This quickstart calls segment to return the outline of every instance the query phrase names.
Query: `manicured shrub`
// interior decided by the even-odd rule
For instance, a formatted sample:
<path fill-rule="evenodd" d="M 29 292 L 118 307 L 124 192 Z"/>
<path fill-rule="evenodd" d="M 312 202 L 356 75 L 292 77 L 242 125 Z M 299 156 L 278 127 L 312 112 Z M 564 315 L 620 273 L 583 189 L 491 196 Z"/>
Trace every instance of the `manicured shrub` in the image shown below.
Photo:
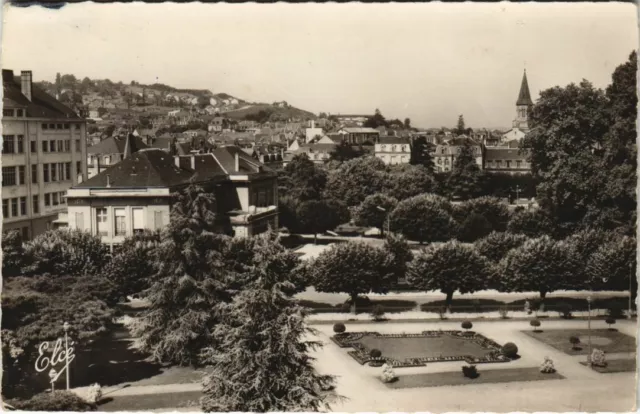
<path fill-rule="evenodd" d="M 333 331 L 338 334 L 343 333 L 346 331 L 346 328 L 344 324 L 342 323 L 337 323 L 333 325 Z"/>
<path fill-rule="evenodd" d="M 381 321 L 385 319 L 385 314 L 384 307 L 381 305 L 375 305 L 371 311 L 371 315 L 375 321 Z"/>
<path fill-rule="evenodd" d="M 575 336 L 570 336 L 569 341 L 572 345 L 572 349 L 574 350 L 578 349 L 578 345 L 580 344 L 580 340 L 579 337 Z"/>
<path fill-rule="evenodd" d="M 477 378 L 479 375 L 477 371 L 477 369 L 475 365 L 470 365 L 468 366 L 463 366 L 462 369 L 463 375 L 468 378 L 473 379 Z"/>
<path fill-rule="evenodd" d="M 545 356 L 544 362 L 541 364 L 540 368 L 540 372 L 543 373 L 555 373 L 556 371 L 554 367 L 553 361 L 548 357 Z"/>
<path fill-rule="evenodd" d="M 503 354 L 509 358 L 513 359 L 513 358 L 517 357 L 518 353 L 518 348 L 514 343 L 508 342 L 503 346 L 502 350 Z"/>
<path fill-rule="evenodd" d="M 369 356 L 373 358 L 377 358 L 381 357 L 382 354 L 380 350 L 378 349 L 373 349 L 369 351 Z"/>
<path fill-rule="evenodd" d="M 469 321 L 464 321 L 461 323 L 461 327 L 466 330 L 468 331 L 469 330 L 473 327 L 473 324 Z"/>
<path fill-rule="evenodd" d="M 90 404 L 97 404 L 102 398 L 102 389 L 100 385 L 101 384 L 96 383 L 90 386 L 89 386 L 84 397 L 85 401 Z"/>
<path fill-rule="evenodd" d="M 534 319 L 530 321 L 530 325 L 533 327 L 533 331 L 536 332 L 538 327 L 542 326 L 541 325 L 541 323 L 538 319 Z"/>
<path fill-rule="evenodd" d="M 601 367 L 606 367 L 607 363 L 604 351 L 603 351 L 599 349 L 593 349 L 590 360 L 592 365 L 594 366 Z"/>
<path fill-rule="evenodd" d="M 612 326 L 613 325 L 616 323 L 616 319 L 612 317 L 607 317 L 605 321 L 609 326 L 609 329 L 613 329 Z"/>
<path fill-rule="evenodd" d="M 385 363 L 383 366 L 382 378 L 383 382 L 388 383 L 390 383 L 396 380 L 397 378 L 395 374 L 391 365 L 392 364 Z"/>
<path fill-rule="evenodd" d="M 9 403 L 18 410 L 25 411 L 56 411 L 73 412 L 96 411 L 95 405 L 89 404 L 75 393 L 67 391 L 56 391 L 52 393 L 40 393 L 27 400 L 20 401 L 18 400 L 13 400 Z"/>

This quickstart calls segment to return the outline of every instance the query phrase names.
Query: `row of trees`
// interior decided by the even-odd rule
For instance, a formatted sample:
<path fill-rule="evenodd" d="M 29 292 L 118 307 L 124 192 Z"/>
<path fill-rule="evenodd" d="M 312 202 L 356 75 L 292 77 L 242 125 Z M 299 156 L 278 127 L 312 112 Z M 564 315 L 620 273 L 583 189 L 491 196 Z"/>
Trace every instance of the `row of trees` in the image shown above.
<path fill-rule="evenodd" d="M 271 232 L 252 238 L 232 238 L 216 233 L 215 198 L 198 187 L 190 187 L 176 196 L 170 223 L 164 230 L 136 235 L 127 240 L 120 251 L 112 256 L 107 254 L 98 237 L 75 231 L 59 230 L 48 232 L 25 244 L 19 243 L 15 234 L 6 235 L 2 248 L 11 260 L 3 262 L 3 271 L 12 270 L 12 276 L 5 280 L 2 296 L 3 320 L 2 342 L 5 367 L 11 367 L 12 371 L 3 377 L 3 394 L 8 395 L 29 376 L 28 367 L 32 364 L 33 348 L 38 342 L 57 338 L 63 320 L 72 324 L 72 338 L 95 339 L 98 335 L 109 331 L 119 297 L 139 293 L 149 301 L 149 306 L 131 327 L 139 348 L 155 361 L 168 364 L 210 366 L 211 370 L 204 382 L 202 408 L 206 411 L 306 411 L 326 408 L 326 390 L 332 387 L 334 377 L 317 374 L 308 351 L 320 345 L 308 338 L 312 331 L 305 323 L 306 311 L 291 297 L 305 287 L 299 258 L 280 244 L 277 236 Z"/>
<path fill-rule="evenodd" d="M 404 240 L 395 236 L 388 237 L 384 249 L 359 242 L 349 242 L 336 245 L 322 253 L 314 260 L 307 263 L 307 272 L 310 276 L 310 281 L 319 292 L 347 292 L 354 304 L 358 296 L 369 293 L 386 293 L 397 284 L 398 278 L 405 277 L 410 285 L 424 291 L 438 290 L 445 294 L 447 306 L 451 304 L 454 292 L 469 293 L 490 288 L 505 292 L 519 292 L 538 291 L 543 300 L 547 293 L 559 290 L 627 290 L 631 286 L 633 299 L 637 291 L 635 250 L 636 239 L 626 236 L 621 236 L 608 232 L 591 230 L 579 232 L 563 240 L 554 240 L 547 236 L 532 238 L 522 234 L 500 233 L 495 232 L 473 244 L 466 244 L 455 241 L 438 244 L 432 244 L 414 255 Z"/>

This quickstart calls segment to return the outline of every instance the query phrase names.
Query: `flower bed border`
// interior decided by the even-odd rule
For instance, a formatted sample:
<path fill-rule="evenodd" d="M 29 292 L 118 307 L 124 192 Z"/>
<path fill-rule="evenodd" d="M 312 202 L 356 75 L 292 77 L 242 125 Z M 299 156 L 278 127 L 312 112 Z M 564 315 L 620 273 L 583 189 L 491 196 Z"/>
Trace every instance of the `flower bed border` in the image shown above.
<path fill-rule="evenodd" d="M 382 334 L 370 331 L 336 334 L 331 337 L 332 341 L 342 348 L 353 348 L 354 350 L 348 352 L 349 355 L 362 365 L 374 361 L 385 362 L 389 364 L 394 368 L 424 366 L 428 363 L 433 362 L 441 362 L 464 361 L 470 364 L 485 363 L 510 362 L 510 359 L 502 354 L 502 346 L 490 339 L 476 332 L 465 332 L 454 330 L 447 331 L 424 331 L 418 334 Z M 445 335 L 475 342 L 482 347 L 487 349 L 488 353 L 484 357 L 480 358 L 467 355 L 449 356 L 407 358 L 402 361 L 383 356 L 374 358 L 369 355 L 370 350 L 358 341 L 366 335 L 389 338 L 429 338 L 438 337 Z"/>

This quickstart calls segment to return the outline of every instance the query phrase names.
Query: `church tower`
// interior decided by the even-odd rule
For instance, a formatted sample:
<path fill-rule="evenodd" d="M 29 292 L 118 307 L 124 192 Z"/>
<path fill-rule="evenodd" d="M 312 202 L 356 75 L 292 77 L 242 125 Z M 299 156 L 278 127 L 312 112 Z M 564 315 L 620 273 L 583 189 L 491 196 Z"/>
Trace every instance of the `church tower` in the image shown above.
<path fill-rule="evenodd" d="M 517 128 L 524 132 L 528 132 L 529 128 L 528 123 L 528 116 L 530 108 L 533 104 L 530 94 L 526 73 L 526 69 L 525 69 L 518 98 L 516 102 L 516 108 L 517 112 L 516 117 L 513 122 L 513 128 Z"/>

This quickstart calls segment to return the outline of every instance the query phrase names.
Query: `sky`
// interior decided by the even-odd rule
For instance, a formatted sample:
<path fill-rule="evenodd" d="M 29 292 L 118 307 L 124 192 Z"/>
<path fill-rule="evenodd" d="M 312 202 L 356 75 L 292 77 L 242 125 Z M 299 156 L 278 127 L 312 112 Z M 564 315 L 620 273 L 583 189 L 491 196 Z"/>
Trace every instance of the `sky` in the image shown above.
<path fill-rule="evenodd" d="M 21 8 L 5 5 L 3 12 L 1 67 L 33 71 L 34 80 L 54 80 L 56 72 L 129 83 L 132 79 L 144 84 L 158 82 L 180 88 L 210 89 L 214 93 L 224 92 L 251 102 L 285 101 L 297 107 L 314 112 L 371 114 L 378 107 L 387 118 L 410 118 L 414 127 L 454 127 L 461 113 L 469 127 L 509 127 L 515 115 L 515 103 L 525 67 L 533 100 L 543 89 L 588 79 L 599 87 L 606 87 L 616 66 L 624 62 L 638 41 L 636 5 L 625 3 L 589 3 L 393 4 L 172 4 L 104 4 L 84 3 L 66 5 L 58 11 L 37 7 Z"/>

